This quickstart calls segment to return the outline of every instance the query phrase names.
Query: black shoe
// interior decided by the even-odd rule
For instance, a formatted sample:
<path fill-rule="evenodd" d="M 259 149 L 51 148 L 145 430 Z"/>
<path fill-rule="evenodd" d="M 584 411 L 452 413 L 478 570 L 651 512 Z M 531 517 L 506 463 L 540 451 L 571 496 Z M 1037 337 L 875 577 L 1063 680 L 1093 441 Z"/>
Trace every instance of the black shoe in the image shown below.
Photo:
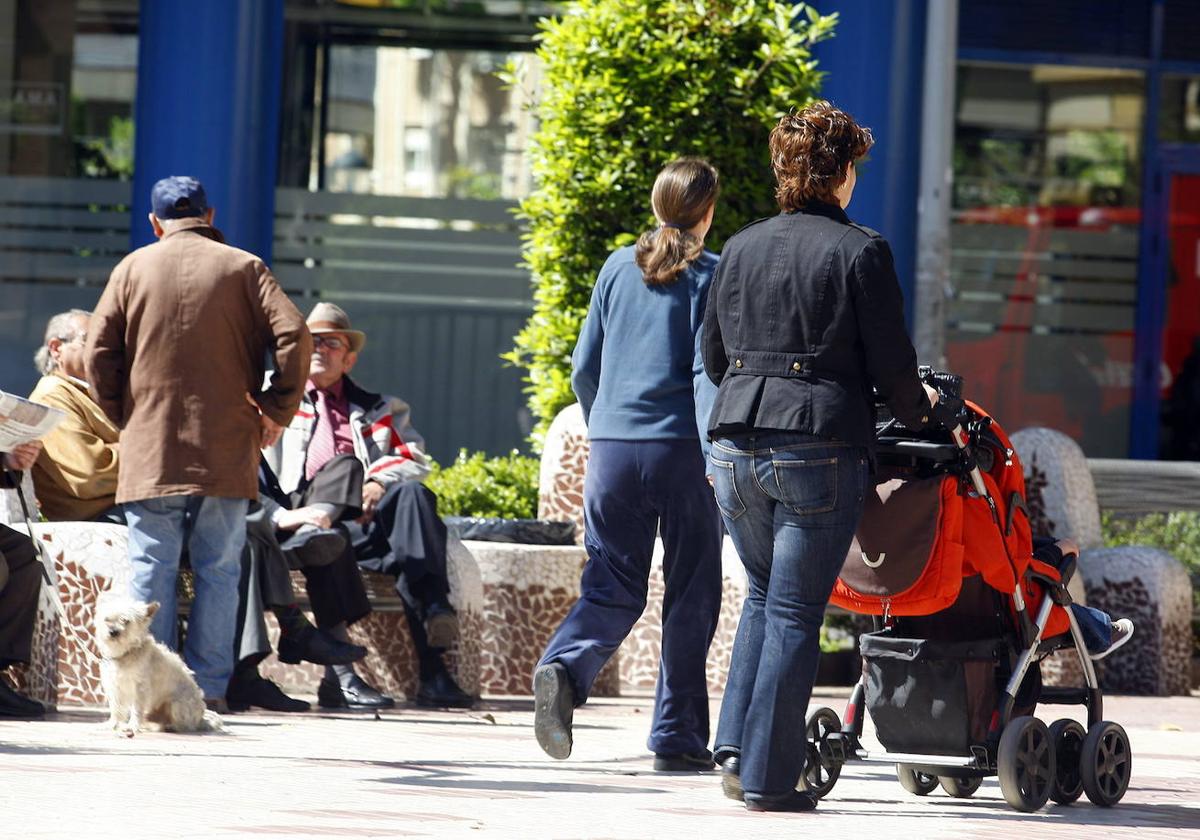
<path fill-rule="evenodd" d="M 350 664 L 360 660 L 366 656 L 368 648 L 339 640 L 320 629 L 310 625 L 297 632 L 281 635 L 277 647 L 277 659 L 287 664 L 297 664 L 303 660 L 320 665 L 339 665 Z"/>
<path fill-rule="evenodd" d="M 727 798 L 737 801 L 744 801 L 744 794 L 740 779 L 740 756 L 735 755 L 728 757 L 721 765 L 721 784 L 723 793 Z"/>
<path fill-rule="evenodd" d="M 232 679 L 227 689 L 226 698 L 229 709 L 234 712 L 246 711 L 252 706 L 276 712 L 307 712 L 311 708 L 309 703 L 288 696 L 272 681 L 259 676 L 242 680 Z"/>
<path fill-rule="evenodd" d="M 553 758 L 561 760 L 569 757 L 573 746 L 572 725 L 575 700 L 567 671 L 563 665 L 555 662 L 539 666 L 534 673 L 533 685 L 535 705 L 534 729 L 537 740 L 544 752 Z"/>
<path fill-rule="evenodd" d="M 358 676 L 354 674 L 346 685 L 342 685 L 335 679 L 322 679 L 318 689 L 318 703 L 321 708 L 344 708 L 364 710 L 377 710 L 395 707 L 394 699 L 376 690 Z"/>
<path fill-rule="evenodd" d="M 817 806 L 817 798 L 808 791 L 791 791 L 790 793 L 776 797 L 767 797 L 745 801 L 746 810 L 751 811 L 798 812 L 814 810 Z"/>
<path fill-rule="evenodd" d="M 346 539 L 342 532 L 336 529 L 324 529 L 312 527 L 302 529 L 280 541 L 280 547 L 289 557 L 289 566 L 299 569 L 329 565 L 342 555 L 347 545 Z"/>
<path fill-rule="evenodd" d="M 46 711 L 45 707 L 40 703 L 17 692 L 4 678 L 0 676 L 0 717 L 22 719 L 43 717 Z"/>
<path fill-rule="evenodd" d="M 695 753 L 673 754 L 662 754 L 656 753 L 653 766 L 655 771 L 662 772 L 702 772 L 714 769 L 715 765 L 711 754 L 707 749 Z"/>
<path fill-rule="evenodd" d="M 430 708 L 470 708 L 475 705 L 476 699 L 461 689 L 447 672 L 443 670 L 430 679 L 421 681 L 415 699 L 416 704 L 421 707 Z"/>

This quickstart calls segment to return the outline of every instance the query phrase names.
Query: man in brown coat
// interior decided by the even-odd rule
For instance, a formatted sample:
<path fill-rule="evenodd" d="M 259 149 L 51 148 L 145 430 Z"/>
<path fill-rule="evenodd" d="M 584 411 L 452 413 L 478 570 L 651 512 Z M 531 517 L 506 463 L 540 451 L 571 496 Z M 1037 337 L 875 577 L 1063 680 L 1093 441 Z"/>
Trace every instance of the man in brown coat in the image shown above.
<path fill-rule="evenodd" d="M 177 572 L 185 544 L 196 581 L 184 656 L 206 698 L 219 708 L 232 672 L 240 564 L 249 500 L 256 499 L 259 448 L 274 442 L 299 405 L 313 345 L 302 316 L 278 286 L 267 266 L 253 255 L 226 245 L 213 223 L 202 185 L 190 177 L 169 177 L 154 184 L 150 221 L 160 241 L 132 252 L 115 269 L 94 313 L 85 352 L 87 372 L 97 402 L 122 431 L 116 502 L 123 504 L 129 529 L 132 597 L 162 603 L 150 627 L 156 638 L 174 647 Z M 273 354 L 275 372 L 264 389 L 263 385 L 267 352 Z"/>

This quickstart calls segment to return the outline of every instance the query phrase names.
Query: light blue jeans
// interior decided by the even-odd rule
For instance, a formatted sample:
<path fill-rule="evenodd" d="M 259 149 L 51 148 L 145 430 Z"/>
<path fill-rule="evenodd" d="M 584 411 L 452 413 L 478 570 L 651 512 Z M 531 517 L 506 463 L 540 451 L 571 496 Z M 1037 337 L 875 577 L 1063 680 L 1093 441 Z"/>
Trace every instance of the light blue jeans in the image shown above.
<path fill-rule="evenodd" d="M 149 628 L 156 639 L 174 649 L 176 645 L 177 582 L 180 559 L 186 544 L 194 576 L 195 594 L 189 620 L 183 657 L 206 698 L 223 698 L 233 669 L 241 554 L 245 543 L 248 500 L 242 499 L 179 495 L 126 503 L 125 511 L 129 532 L 129 557 L 132 569 L 130 596 L 144 602 L 158 601 L 161 605 Z"/>

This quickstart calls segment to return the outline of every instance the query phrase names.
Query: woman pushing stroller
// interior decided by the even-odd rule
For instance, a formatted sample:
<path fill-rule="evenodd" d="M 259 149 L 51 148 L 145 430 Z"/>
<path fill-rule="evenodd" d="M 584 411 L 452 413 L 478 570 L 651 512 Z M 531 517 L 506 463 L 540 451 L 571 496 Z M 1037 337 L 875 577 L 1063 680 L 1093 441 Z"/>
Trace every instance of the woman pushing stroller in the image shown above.
<path fill-rule="evenodd" d="M 873 145 L 872 133 L 826 101 L 782 117 L 769 138 L 780 214 L 749 225 L 725 243 L 704 322 L 704 364 L 719 388 L 708 429 L 713 442 L 710 465 L 717 503 L 749 577 L 748 592 L 738 629 L 715 742 L 715 758 L 723 764 L 723 790 L 751 810 L 802 811 L 817 807 L 814 795 L 794 789 L 803 769 L 805 714 L 816 673 L 822 617 L 862 512 L 869 479 L 874 433 L 873 386 L 905 426 L 915 429 L 928 425 L 937 394 L 918 379 L 917 356 L 906 332 L 900 288 L 887 242 L 874 231 L 853 223 L 846 213 L 856 182 L 855 165 Z"/>

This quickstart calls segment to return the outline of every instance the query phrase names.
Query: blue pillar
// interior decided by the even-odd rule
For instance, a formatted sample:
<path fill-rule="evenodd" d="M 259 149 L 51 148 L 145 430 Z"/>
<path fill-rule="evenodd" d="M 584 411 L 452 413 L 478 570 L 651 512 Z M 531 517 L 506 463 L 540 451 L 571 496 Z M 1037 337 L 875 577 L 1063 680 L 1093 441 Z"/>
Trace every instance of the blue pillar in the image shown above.
<path fill-rule="evenodd" d="M 148 221 L 150 188 L 158 179 L 172 174 L 199 177 L 216 212 L 215 223 L 230 244 L 257 254 L 269 263 L 271 256 L 280 108 L 283 35 L 283 0 L 158 0 L 140 3 L 140 17 L 134 177 L 131 246 L 137 248 L 154 240 Z"/>
<path fill-rule="evenodd" d="M 860 124 L 870 127 L 877 142 L 861 170 L 848 213 L 853 220 L 879 231 L 890 242 L 906 304 L 906 312 L 911 328 L 915 287 L 917 226 L 926 0 L 817 0 L 812 4 L 825 14 L 837 11 L 839 18 L 834 37 L 814 48 L 819 70 L 826 74 L 820 95 L 853 115 Z"/>

